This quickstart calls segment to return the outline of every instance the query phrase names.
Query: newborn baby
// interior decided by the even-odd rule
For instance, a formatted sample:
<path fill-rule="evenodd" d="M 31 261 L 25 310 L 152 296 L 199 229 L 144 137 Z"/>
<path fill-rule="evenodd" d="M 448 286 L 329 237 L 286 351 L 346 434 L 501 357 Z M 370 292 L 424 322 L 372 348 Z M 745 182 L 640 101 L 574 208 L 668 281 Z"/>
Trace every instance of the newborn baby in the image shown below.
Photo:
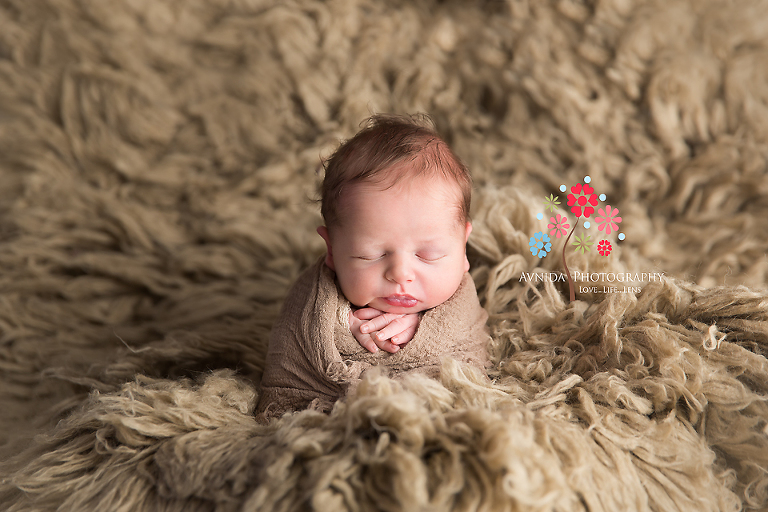
<path fill-rule="evenodd" d="M 393 376 L 416 370 L 437 377 L 442 356 L 450 356 L 483 369 L 487 363 L 486 312 L 480 307 L 465 250 L 472 227 L 468 217 L 471 195 L 471 179 L 466 168 L 422 117 L 376 116 L 357 135 L 340 146 L 327 162 L 322 191 L 322 213 L 325 224 L 317 229 L 327 245 L 326 255 L 297 279 L 272 330 L 257 412 L 267 417 L 306 407 L 327 411 L 370 366 L 385 366 Z"/>

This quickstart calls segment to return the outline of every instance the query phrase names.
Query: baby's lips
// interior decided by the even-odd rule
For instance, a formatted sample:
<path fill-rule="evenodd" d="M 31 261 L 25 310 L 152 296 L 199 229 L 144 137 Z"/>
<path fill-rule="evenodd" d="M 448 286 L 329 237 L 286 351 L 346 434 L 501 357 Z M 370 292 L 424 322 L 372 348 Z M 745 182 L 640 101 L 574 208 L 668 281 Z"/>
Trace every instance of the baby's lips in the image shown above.
<path fill-rule="evenodd" d="M 417 305 L 418 301 L 417 299 L 409 295 L 390 295 L 392 296 L 382 298 L 388 304 L 395 307 L 411 308 Z"/>

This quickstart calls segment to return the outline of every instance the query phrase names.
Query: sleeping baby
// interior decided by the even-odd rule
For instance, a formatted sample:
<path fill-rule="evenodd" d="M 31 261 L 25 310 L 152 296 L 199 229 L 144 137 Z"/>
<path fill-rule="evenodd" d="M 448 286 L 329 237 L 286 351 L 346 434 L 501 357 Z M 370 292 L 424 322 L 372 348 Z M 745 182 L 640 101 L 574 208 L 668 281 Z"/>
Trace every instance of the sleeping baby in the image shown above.
<path fill-rule="evenodd" d="M 291 289 L 271 333 L 257 412 L 267 418 L 308 407 L 326 412 L 372 366 L 384 366 L 393 378 L 412 371 L 438 376 L 441 357 L 448 356 L 480 368 L 487 366 L 487 313 L 480 307 L 465 250 L 472 227 L 469 218 L 471 179 L 466 168 L 431 126 L 427 117 L 373 116 L 359 133 L 341 145 L 325 163 L 321 210 L 325 225 L 317 228 L 326 245 L 326 255 L 301 275 Z"/>

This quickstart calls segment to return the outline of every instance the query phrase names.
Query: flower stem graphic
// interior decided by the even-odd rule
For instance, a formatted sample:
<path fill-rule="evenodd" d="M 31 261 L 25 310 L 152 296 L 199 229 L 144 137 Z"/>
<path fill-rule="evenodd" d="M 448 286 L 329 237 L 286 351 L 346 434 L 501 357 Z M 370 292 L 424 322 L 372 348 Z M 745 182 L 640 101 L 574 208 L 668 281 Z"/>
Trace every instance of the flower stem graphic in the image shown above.
<path fill-rule="evenodd" d="M 566 275 L 567 275 L 569 284 L 570 300 L 572 303 L 575 299 L 575 291 L 574 282 L 572 277 L 568 269 L 565 256 L 565 251 L 568 246 L 568 243 L 575 229 L 578 224 L 578 217 L 577 217 L 573 227 L 567 237 L 564 244 L 562 254 L 562 260 Z"/>

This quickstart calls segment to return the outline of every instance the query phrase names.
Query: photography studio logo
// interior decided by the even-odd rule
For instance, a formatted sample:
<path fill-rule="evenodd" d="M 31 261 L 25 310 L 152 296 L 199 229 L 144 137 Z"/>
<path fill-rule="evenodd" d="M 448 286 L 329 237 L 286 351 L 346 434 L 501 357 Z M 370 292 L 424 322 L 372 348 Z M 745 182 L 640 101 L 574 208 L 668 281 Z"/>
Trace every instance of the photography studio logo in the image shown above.
<path fill-rule="evenodd" d="M 538 213 L 537 218 L 541 221 L 548 217 L 545 228 L 530 237 L 529 248 L 532 254 L 540 258 L 546 257 L 551 252 L 553 239 L 565 238 L 562 253 L 562 259 L 564 274 L 549 274 L 549 280 L 560 280 L 569 282 L 570 301 L 575 301 L 576 281 L 580 281 L 579 292 L 639 292 L 640 288 L 626 284 L 641 281 L 652 281 L 661 280 L 663 273 L 615 273 L 605 272 L 595 273 L 569 272 L 567 262 L 568 249 L 585 254 L 594 248 L 601 257 L 609 257 L 614 249 L 613 245 L 625 240 L 626 236 L 619 228 L 623 220 L 617 207 L 606 203 L 607 197 L 602 193 L 598 195 L 590 184 L 591 180 L 590 176 L 585 176 L 582 183 L 577 183 L 569 188 L 564 184 L 559 188 L 562 193 L 567 193 L 564 208 L 568 208 L 575 217 L 572 227 L 568 218 L 560 213 L 561 198 L 552 194 L 544 199 L 544 209 L 546 213 Z M 617 284 L 599 287 L 594 283 L 599 281 Z M 570 245 L 571 238 L 579 225 L 581 228 Z M 529 280 L 533 277 L 524 273 L 520 280 Z M 612 241 L 611 233 L 618 239 Z"/>

